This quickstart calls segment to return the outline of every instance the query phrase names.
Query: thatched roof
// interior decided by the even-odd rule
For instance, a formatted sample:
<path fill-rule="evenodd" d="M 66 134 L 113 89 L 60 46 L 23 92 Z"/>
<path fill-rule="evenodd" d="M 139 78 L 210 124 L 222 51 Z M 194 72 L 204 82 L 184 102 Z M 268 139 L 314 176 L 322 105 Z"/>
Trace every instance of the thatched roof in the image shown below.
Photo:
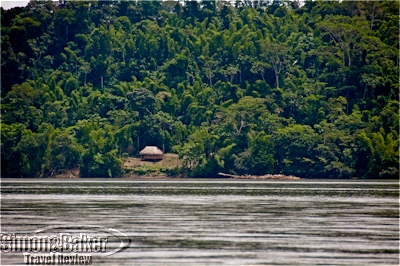
<path fill-rule="evenodd" d="M 140 155 L 163 155 L 163 153 L 158 147 L 154 146 L 146 146 L 141 152 L 140 150 Z"/>

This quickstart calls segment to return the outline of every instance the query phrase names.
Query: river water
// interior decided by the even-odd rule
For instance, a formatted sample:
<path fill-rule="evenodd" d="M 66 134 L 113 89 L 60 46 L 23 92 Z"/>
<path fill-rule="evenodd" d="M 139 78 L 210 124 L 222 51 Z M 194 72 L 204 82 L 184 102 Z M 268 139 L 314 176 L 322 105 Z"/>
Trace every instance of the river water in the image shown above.
<path fill-rule="evenodd" d="M 128 248 L 111 256 L 93 258 L 93 264 L 124 265 L 293 265 L 399 265 L 399 182 L 387 180 L 382 181 L 340 180 L 310 180 L 306 179 L 290 181 L 215 179 L 168 179 L 156 180 L 142 179 L 1 179 L 1 232 L 25 234 L 48 226 L 100 226 L 115 229 L 127 235 L 132 242 Z M 2 253 L 2 265 L 23 264 L 23 256 L 19 253 Z"/>

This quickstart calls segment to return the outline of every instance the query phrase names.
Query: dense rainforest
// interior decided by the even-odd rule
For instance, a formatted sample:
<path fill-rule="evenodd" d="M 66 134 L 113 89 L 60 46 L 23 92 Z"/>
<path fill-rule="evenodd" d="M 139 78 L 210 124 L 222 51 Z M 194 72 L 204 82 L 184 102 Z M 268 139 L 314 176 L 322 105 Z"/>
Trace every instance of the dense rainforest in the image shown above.
<path fill-rule="evenodd" d="M 49 177 L 68 169 L 79 168 L 81 177 L 118 177 L 124 173 L 123 159 L 135 155 L 147 145 L 155 145 L 166 152 L 179 154 L 183 166 L 172 173 L 196 177 L 216 177 L 219 172 L 238 174 L 286 174 L 314 178 L 397 178 L 399 171 L 399 1 L 260 1 L 59 1 L 32 1 L 25 7 L 1 10 L 1 177 Z"/>

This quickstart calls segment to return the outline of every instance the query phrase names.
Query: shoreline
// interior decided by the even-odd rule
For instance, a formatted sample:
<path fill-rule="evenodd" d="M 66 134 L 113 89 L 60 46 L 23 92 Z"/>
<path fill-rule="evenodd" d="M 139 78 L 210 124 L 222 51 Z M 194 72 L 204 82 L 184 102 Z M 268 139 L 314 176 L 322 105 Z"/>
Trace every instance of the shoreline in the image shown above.
<path fill-rule="evenodd" d="M 275 174 L 267 174 L 258 176 L 256 175 L 235 175 L 223 173 L 219 172 L 218 175 L 229 177 L 236 179 L 246 179 L 269 180 L 267 179 L 276 180 L 299 180 L 302 178 L 295 176 L 291 175 Z"/>
<path fill-rule="evenodd" d="M 222 173 L 218 173 L 219 177 L 223 179 L 242 179 L 265 180 L 299 180 L 303 178 L 291 175 L 275 174 L 269 174 L 257 176 L 258 175 L 235 175 Z M 134 179 L 188 179 L 192 177 L 180 175 L 169 176 L 165 174 L 154 174 L 156 173 L 140 175 L 129 173 L 128 174 L 124 174 L 118 177 L 103 177 L 106 178 L 111 178 Z M 91 178 L 81 177 L 75 173 L 75 175 L 70 173 L 58 174 L 51 177 L 45 177 L 48 178 L 54 178 L 59 179 L 57 178 L 69 179 L 67 178 L 74 179 L 89 179 Z"/>

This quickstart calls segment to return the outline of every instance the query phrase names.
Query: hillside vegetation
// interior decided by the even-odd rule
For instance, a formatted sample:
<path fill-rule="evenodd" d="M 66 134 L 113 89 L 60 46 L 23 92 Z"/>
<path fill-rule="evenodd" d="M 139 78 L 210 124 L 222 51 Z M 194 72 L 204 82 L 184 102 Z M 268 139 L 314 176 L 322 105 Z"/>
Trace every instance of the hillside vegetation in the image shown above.
<path fill-rule="evenodd" d="M 80 177 L 117 177 L 123 173 L 123 158 L 137 155 L 147 145 L 156 145 L 167 152 L 178 154 L 182 165 L 179 173 L 199 177 L 215 177 L 220 172 L 242 175 L 283 174 L 315 178 L 383 178 L 398 177 L 399 171 L 399 26 L 399 1 L 313 1 L 306 1 L 303 6 L 296 1 L 197 1 L 179 2 L 137 1 L 31 1 L 27 7 L 1 11 L 1 177 L 52 177 L 66 169 L 80 168 Z"/>

